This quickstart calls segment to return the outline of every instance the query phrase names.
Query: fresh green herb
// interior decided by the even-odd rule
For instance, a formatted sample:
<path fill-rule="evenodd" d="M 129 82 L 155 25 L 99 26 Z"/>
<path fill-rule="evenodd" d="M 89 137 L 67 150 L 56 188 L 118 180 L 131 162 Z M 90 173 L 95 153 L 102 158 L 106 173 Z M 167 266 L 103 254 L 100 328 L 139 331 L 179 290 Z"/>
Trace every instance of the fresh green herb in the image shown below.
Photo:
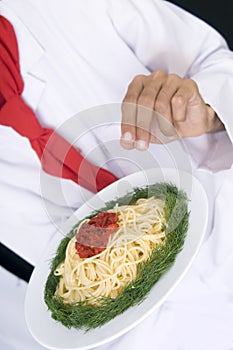
<path fill-rule="evenodd" d="M 59 276 L 55 276 L 54 272 L 57 267 L 65 258 L 65 253 L 67 245 L 71 237 L 75 236 L 75 230 L 79 223 L 73 227 L 71 231 L 61 242 L 57 250 L 56 257 L 52 260 L 51 269 L 45 287 L 44 298 L 49 310 L 51 311 L 52 318 L 60 322 L 65 326 L 69 328 L 71 327 L 88 330 L 101 326 L 123 312 L 127 309 L 140 303 L 144 300 L 148 293 L 161 276 L 174 262 L 177 255 L 181 250 L 183 246 L 188 227 L 188 220 L 189 216 L 187 204 L 188 200 L 186 194 L 182 191 L 178 190 L 176 186 L 166 183 L 159 183 L 142 188 L 137 188 L 122 198 L 108 202 L 105 207 L 90 214 L 89 219 L 101 211 L 111 209 L 117 203 L 120 205 L 128 205 L 133 204 L 140 198 L 147 198 L 154 196 L 165 201 L 165 216 L 167 224 L 164 228 L 166 232 L 166 239 L 165 243 L 155 247 L 149 260 L 139 265 L 137 271 L 137 277 L 125 287 L 115 299 L 109 298 L 104 298 L 98 299 L 96 305 L 91 305 L 84 301 L 71 304 L 64 304 L 61 298 L 56 297 L 54 294 L 59 281 Z"/>

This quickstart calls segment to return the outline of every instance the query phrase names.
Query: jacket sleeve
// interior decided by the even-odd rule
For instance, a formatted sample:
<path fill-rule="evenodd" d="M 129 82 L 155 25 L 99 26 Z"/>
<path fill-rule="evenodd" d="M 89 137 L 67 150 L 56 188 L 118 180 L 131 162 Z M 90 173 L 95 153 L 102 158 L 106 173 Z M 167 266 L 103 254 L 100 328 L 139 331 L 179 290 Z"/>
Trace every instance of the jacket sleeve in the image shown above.
<path fill-rule="evenodd" d="M 233 140 L 233 111 L 232 107 L 233 85 L 233 52 L 230 51 L 223 37 L 214 29 L 201 20 L 173 4 L 162 0 L 147 0 L 142 2 L 141 0 L 119 0 L 117 1 L 112 1 L 109 9 L 109 13 L 118 35 L 122 38 L 128 47 L 151 72 L 157 69 L 163 69 L 168 73 L 174 73 L 186 78 L 191 78 L 197 82 L 201 94 L 206 103 L 211 105 L 225 125 L 227 132 L 232 142 Z"/>

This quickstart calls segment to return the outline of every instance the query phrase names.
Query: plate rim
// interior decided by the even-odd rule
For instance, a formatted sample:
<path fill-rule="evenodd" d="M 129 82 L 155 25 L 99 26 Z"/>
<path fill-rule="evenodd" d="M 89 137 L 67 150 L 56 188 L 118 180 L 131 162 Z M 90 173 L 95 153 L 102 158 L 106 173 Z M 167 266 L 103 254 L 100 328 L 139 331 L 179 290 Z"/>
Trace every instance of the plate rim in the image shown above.
<path fill-rule="evenodd" d="M 174 290 L 184 277 L 190 268 L 202 244 L 208 223 L 208 214 L 209 208 L 207 194 L 201 182 L 192 174 L 183 170 L 171 168 L 151 168 L 136 172 L 120 179 L 115 182 L 96 194 L 89 200 L 82 205 L 75 211 L 71 217 L 74 218 L 80 210 L 82 208 L 94 199 L 92 198 L 99 195 L 102 193 L 109 191 L 122 181 L 130 179 L 142 173 L 146 173 L 162 171 L 169 173 L 174 173 L 175 170 L 183 174 L 196 183 L 201 191 L 205 203 L 206 217 L 203 227 L 202 234 L 200 235 L 198 243 L 193 254 L 188 263 L 174 283 L 154 305 L 138 319 L 134 322 L 125 327 L 120 331 L 99 341 L 87 344 L 88 345 L 80 346 L 56 347 L 48 344 L 37 337 L 31 326 L 28 315 L 29 305 L 29 299 L 30 291 L 37 275 L 37 271 L 39 270 L 40 266 L 44 264 L 44 259 L 49 249 L 53 244 L 55 239 L 60 241 L 64 236 L 57 230 L 39 264 L 35 268 L 30 279 L 25 298 L 24 310 L 26 323 L 31 334 L 36 341 L 42 345 L 50 349 L 69 350 L 69 349 L 84 350 L 91 349 L 95 347 L 103 345 L 110 342 L 126 333 L 138 325 L 155 311 L 167 298 Z M 66 224 L 70 225 L 71 218 L 67 220 Z M 183 189 L 175 183 L 174 184 L 181 190 Z M 48 309 L 48 317 L 51 318 L 50 312 Z M 44 285 L 41 287 L 44 292 Z M 49 274 L 50 267 L 48 267 L 48 272 Z M 146 297 L 146 299 L 149 297 L 150 293 Z M 162 182 L 162 180 L 154 182 Z M 54 247 L 54 251 L 58 247 Z M 45 303 L 43 299 L 41 303 Z M 79 330 L 75 330 L 73 331 L 79 332 Z M 88 334 L 93 331 L 91 329 Z M 46 281 L 48 276 L 46 276 L 45 283 Z M 137 186 L 134 186 L 135 189 Z M 158 281 L 155 286 L 157 285 Z"/>

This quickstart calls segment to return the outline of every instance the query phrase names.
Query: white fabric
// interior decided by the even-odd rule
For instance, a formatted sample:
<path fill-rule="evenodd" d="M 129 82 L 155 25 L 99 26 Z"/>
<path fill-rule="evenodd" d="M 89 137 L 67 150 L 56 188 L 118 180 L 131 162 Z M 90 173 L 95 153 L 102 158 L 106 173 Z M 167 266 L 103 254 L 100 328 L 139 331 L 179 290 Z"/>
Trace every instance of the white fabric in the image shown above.
<path fill-rule="evenodd" d="M 160 347 L 164 350 L 196 349 L 229 350 L 233 348 L 232 328 L 233 324 L 233 295 L 232 291 L 233 237 L 231 223 L 233 184 L 231 167 L 233 158 L 232 146 L 233 132 L 231 98 L 233 91 L 233 55 L 227 48 L 224 40 L 204 23 L 169 3 L 157 0 L 97 0 L 71 0 L 67 2 L 60 0 L 41 1 L 25 0 L 1 0 L 0 13 L 8 18 L 14 25 L 19 45 L 21 68 L 25 83 L 24 98 L 34 109 L 43 125 L 56 128 L 79 147 L 84 155 L 113 171 L 119 177 L 141 168 L 166 165 L 179 167 L 193 172 L 204 184 L 208 195 L 211 210 L 209 228 L 198 256 L 188 274 L 165 303 L 145 321 L 133 330 L 110 344 L 99 348 L 99 350 L 117 350 L 129 347 L 135 349 Z M 227 131 L 185 140 L 182 146 L 178 141 L 166 146 L 152 145 L 146 155 L 136 151 L 128 152 L 121 149 L 119 144 L 120 126 L 120 113 L 116 118 L 116 124 L 104 122 L 100 128 L 82 133 L 88 125 L 84 112 L 87 108 L 121 102 L 130 81 L 138 74 L 148 74 L 159 67 L 168 72 L 195 79 L 206 102 L 213 106 L 225 124 Z M 70 181 L 57 179 L 41 172 L 39 160 L 30 147 L 29 142 L 7 127 L 0 127 L 0 181 L 1 241 L 34 265 L 38 262 L 43 251 L 57 228 L 91 194 Z M 30 336 L 24 323 L 22 304 L 27 285 L 5 271 L 1 270 L 1 312 L 0 349 L 43 349 Z M 78 113 L 79 130 L 69 127 L 77 122 L 72 117 Z M 76 132 L 81 136 L 75 141 Z M 61 193 L 55 190 L 62 189 Z M 181 148 L 186 150 L 183 154 Z"/>

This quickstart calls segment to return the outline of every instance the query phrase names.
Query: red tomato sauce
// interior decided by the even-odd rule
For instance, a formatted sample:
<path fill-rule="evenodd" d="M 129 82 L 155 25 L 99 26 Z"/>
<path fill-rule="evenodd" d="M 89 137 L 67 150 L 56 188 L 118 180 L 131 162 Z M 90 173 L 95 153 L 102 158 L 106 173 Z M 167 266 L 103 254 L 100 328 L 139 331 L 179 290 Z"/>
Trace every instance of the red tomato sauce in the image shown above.
<path fill-rule="evenodd" d="M 82 258 L 86 258 L 91 257 L 100 253 L 105 249 L 108 243 L 110 235 L 114 233 L 119 226 L 117 223 L 118 218 L 116 213 L 108 212 L 101 212 L 95 217 L 89 220 L 88 222 L 83 224 L 76 235 L 76 241 L 75 245 L 76 249 L 76 253 Z"/>

